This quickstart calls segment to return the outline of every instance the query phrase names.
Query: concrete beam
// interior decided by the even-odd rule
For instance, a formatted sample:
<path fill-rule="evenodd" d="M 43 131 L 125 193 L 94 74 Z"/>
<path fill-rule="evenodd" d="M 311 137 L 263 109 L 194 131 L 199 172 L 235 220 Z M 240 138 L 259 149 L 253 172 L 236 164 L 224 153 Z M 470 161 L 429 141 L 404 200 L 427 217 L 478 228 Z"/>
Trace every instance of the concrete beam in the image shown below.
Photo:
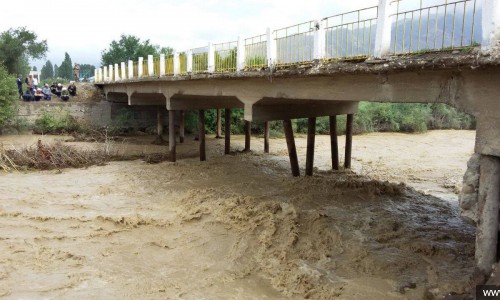
<path fill-rule="evenodd" d="M 114 102 L 127 103 L 129 102 L 129 98 L 127 94 L 126 93 L 114 92 L 108 92 L 106 95 L 106 97 L 107 101 Z"/>
<path fill-rule="evenodd" d="M 244 104 L 235 97 L 229 96 L 207 96 L 185 95 L 173 95 L 167 102 L 167 108 L 175 110 L 188 110 L 211 109 L 236 108 L 243 108 Z"/>
<path fill-rule="evenodd" d="M 252 121 L 262 122 L 276 120 L 317 117 L 344 114 L 352 114 L 358 111 L 358 102 L 348 102 L 324 100 L 302 100 L 278 99 L 264 98 L 252 106 Z"/>
<path fill-rule="evenodd" d="M 129 105 L 155 105 L 166 106 L 166 99 L 164 95 L 159 93 L 133 93 L 130 97 L 129 101 Z"/>

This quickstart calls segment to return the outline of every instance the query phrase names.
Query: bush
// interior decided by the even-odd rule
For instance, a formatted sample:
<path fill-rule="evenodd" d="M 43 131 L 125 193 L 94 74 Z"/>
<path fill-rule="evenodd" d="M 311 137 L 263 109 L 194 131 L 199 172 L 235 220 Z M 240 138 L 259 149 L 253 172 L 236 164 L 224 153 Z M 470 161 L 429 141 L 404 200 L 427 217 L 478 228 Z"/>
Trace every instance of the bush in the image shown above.
<path fill-rule="evenodd" d="M 123 134 L 129 131 L 133 130 L 137 127 L 137 123 L 134 117 L 134 112 L 130 109 L 125 107 L 118 110 L 117 114 L 113 118 L 109 130 L 110 134 Z"/>
<path fill-rule="evenodd" d="M 460 112 L 456 109 L 445 104 L 396 103 L 360 102 L 359 111 L 355 115 L 353 127 L 353 132 L 357 134 L 373 132 L 423 132 L 429 129 L 475 129 L 475 120 L 473 116 Z M 231 133 L 240 134 L 244 133 L 244 109 L 231 109 Z M 198 133 L 198 111 L 188 111 L 185 116 L 186 132 L 191 133 Z M 207 133 L 216 133 L 216 109 L 205 110 L 205 129 Z M 316 132 L 320 134 L 329 134 L 329 117 L 317 117 Z M 282 121 L 270 121 L 270 137 L 280 137 L 284 136 Z M 292 121 L 293 130 L 298 133 L 307 133 L 307 119 L 296 119 Z M 346 122 L 346 115 L 338 115 L 337 120 L 337 129 L 339 134 L 345 134 Z M 252 122 L 252 134 L 262 134 L 264 130 L 264 123 L 258 123 Z M 224 110 L 222 116 L 222 126 L 225 126 Z"/>
<path fill-rule="evenodd" d="M 10 122 L 15 115 L 16 101 L 16 95 L 18 95 L 16 83 L 16 78 L 8 74 L 7 70 L 4 66 L 0 64 L 0 128 L 5 126 L 9 122 Z"/>
<path fill-rule="evenodd" d="M 70 115 L 68 111 L 59 108 L 49 112 L 44 109 L 41 114 L 40 118 L 36 119 L 34 125 L 33 133 L 44 134 L 58 134 L 69 133 L 78 131 L 80 127 L 77 121 L 74 117 Z"/>

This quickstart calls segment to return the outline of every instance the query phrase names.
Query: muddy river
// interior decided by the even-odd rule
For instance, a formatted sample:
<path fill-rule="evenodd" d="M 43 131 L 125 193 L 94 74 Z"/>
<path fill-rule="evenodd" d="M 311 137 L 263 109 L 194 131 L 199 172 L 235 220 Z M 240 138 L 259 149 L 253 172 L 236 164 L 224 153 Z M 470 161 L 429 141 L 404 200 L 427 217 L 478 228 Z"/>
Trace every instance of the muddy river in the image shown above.
<path fill-rule="evenodd" d="M 178 163 L 148 164 L 141 160 L 118 162 L 81 169 L 0 173 L 0 297 L 8 299 L 72 298 L 77 299 L 379 299 L 413 299 L 464 292 L 473 267 L 475 229 L 458 217 L 457 194 L 468 159 L 473 151 L 475 133 L 471 131 L 433 131 L 423 134 L 380 133 L 355 136 L 353 146 L 353 171 L 330 171 L 329 142 L 328 136 L 318 136 L 316 146 L 315 176 L 291 178 L 285 139 L 271 139 L 271 154 L 263 154 L 263 139 L 253 137 L 251 153 L 241 153 L 243 138 L 236 135 L 232 141 L 233 155 L 223 156 L 223 141 L 207 137 L 207 162 L 198 162 L 197 142 L 190 138 L 178 147 Z M 125 141 L 106 144 L 67 142 L 79 148 L 108 147 L 108 150 L 124 153 L 165 152 L 168 147 L 152 145 L 153 137 L 133 137 Z M 0 136 L 4 147 L 32 146 L 40 138 L 47 142 L 68 137 Z M 305 165 L 305 137 L 297 137 L 297 145 L 301 167 Z"/>

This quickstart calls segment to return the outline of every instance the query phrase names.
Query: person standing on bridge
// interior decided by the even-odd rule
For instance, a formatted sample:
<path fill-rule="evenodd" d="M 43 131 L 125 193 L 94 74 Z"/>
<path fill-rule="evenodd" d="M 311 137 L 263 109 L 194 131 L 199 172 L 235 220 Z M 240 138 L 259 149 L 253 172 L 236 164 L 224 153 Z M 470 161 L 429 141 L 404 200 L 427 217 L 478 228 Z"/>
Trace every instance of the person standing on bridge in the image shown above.
<path fill-rule="evenodd" d="M 74 70 L 73 68 L 74 74 L 75 82 L 79 82 L 79 72 L 80 68 L 79 64 L 75 63 Z"/>

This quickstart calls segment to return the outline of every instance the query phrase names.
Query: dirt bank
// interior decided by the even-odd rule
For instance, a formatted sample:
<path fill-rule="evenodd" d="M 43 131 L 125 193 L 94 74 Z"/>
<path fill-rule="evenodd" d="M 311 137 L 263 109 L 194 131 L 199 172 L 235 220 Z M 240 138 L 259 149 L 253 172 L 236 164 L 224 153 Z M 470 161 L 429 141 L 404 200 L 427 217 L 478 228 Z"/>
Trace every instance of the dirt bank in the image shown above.
<path fill-rule="evenodd" d="M 463 293 L 473 264 L 474 229 L 459 218 L 456 204 L 423 194 L 397 182 L 401 179 L 423 185 L 427 182 L 430 190 L 461 177 L 474 140 L 473 133 L 464 131 L 441 131 L 418 135 L 378 134 L 354 137 L 354 169 L 380 180 L 390 180 L 395 183 L 375 181 L 364 175 L 328 171 L 328 138 L 319 137 L 317 149 L 319 170 L 312 178 L 291 178 L 283 140 L 271 140 L 272 153 L 268 156 L 257 150 L 252 153 L 224 156 L 221 140 L 209 139 L 208 161 L 201 163 L 196 157 L 196 142 L 190 140 L 179 147 L 179 162 L 152 165 L 139 161 L 110 163 L 106 166 L 54 171 L 0 174 L 0 295 L 9 298 L 54 298 L 245 299 L 330 299 L 421 299 L 424 294 L 442 295 L 451 292 Z M 163 147 L 144 143 L 150 137 L 137 137 L 129 144 L 114 144 L 113 149 L 130 152 L 154 151 Z M 0 137 L 4 145 L 29 144 L 38 137 L 26 136 L 20 138 Z M 303 159 L 305 139 L 298 139 L 299 156 Z M 251 148 L 262 149 L 261 139 L 254 139 Z M 83 147 L 100 147 L 104 145 L 71 143 Z M 234 142 L 234 149 L 242 149 L 239 136 Z M 442 187 L 452 197 L 453 188 Z"/>

